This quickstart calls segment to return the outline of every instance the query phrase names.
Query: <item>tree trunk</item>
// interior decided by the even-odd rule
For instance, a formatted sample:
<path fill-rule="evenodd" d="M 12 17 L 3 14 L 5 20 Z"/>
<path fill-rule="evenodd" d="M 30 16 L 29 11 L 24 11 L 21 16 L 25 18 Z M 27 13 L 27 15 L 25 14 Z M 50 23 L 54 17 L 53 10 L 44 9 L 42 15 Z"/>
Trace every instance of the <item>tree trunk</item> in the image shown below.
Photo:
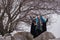
<path fill-rule="evenodd" d="M 4 35 L 4 28 L 2 20 L 0 18 L 0 33 L 3 37 Z"/>

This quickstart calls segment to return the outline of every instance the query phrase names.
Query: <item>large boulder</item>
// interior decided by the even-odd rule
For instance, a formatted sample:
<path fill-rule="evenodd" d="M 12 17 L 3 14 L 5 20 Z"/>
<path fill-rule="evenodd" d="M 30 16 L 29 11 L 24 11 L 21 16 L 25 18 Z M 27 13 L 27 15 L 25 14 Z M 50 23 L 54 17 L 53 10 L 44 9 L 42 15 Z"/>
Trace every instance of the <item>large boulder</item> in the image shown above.
<path fill-rule="evenodd" d="M 33 40 L 33 39 L 32 35 L 28 32 L 18 32 L 17 34 L 16 32 L 12 38 L 12 40 Z"/>
<path fill-rule="evenodd" d="M 44 40 L 55 39 L 55 37 L 52 33 L 48 32 L 45 32 L 38 36 L 39 37 L 33 38 L 33 36 L 28 32 L 17 32 L 17 34 L 16 32 L 12 38 L 12 40 Z"/>
<path fill-rule="evenodd" d="M 51 40 L 60 40 L 60 38 L 56 38 L 54 39 L 48 39 Z"/>
<path fill-rule="evenodd" d="M 34 39 L 34 40 L 38 40 L 36 39 L 40 40 L 44 40 L 55 39 L 55 37 L 52 33 L 48 32 L 45 32 L 43 33 Z"/>

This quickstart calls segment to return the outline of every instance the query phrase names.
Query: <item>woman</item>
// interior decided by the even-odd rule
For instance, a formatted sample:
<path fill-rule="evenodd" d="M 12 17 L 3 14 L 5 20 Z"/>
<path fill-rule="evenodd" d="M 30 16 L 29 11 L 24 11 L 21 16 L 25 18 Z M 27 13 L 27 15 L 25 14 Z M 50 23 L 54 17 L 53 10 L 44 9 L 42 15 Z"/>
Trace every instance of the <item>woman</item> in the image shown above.
<path fill-rule="evenodd" d="M 32 22 L 31 29 L 31 33 L 33 36 L 34 39 L 36 36 L 36 29 L 35 31 L 36 25 L 36 21 L 34 19 Z"/>
<path fill-rule="evenodd" d="M 30 31 L 33 36 L 34 39 L 36 36 L 36 25 L 35 16 L 31 17 L 30 15 L 30 17 L 32 21 L 31 27 L 31 31 Z"/>
<path fill-rule="evenodd" d="M 31 15 L 30 17 L 32 21 L 31 28 L 31 33 L 33 36 L 33 38 L 35 38 L 40 34 L 41 34 L 42 31 L 39 29 L 37 29 L 38 25 L 37 27 L 36 21 L 36 17 L 34 15 L 32 19 Z"/>

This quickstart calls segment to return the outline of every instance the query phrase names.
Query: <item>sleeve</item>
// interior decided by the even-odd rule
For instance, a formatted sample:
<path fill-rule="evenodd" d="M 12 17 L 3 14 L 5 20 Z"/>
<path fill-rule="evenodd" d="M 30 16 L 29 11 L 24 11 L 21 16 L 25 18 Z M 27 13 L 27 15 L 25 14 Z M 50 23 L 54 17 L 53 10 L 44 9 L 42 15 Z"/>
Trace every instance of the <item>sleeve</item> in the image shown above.
<path fill-rule="evenodd" d="M 38 22 L 38 18 L 36 16 L 36 20 L 35 18 L 36 21 L 36 25 Z"/>
<path fill-rule="evenodd" d="M 33 19 L 30 15 L 30 19 L 33 20 Z"/>
<path fill-rule="evenodd" d="M 48 18 L 47 17 L 46 24 L 48 22 Z"/>
<path fill-rule="evenodd" d="M 46 22 L 46 21 L 41 15 L 40 18 L 42 22 Z"/>

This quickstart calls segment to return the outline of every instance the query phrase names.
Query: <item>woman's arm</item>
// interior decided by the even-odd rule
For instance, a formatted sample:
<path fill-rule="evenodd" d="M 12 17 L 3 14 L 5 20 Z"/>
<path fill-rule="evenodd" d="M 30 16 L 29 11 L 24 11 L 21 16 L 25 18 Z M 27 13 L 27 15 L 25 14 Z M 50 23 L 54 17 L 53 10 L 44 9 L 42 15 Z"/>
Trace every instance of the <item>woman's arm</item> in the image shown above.
<path fill-rule="evenodd" d="M 48 22 L 48 18 L 45 20 L 41 15 L 40 18 L 43 23 L 44 22 Z"/>
<path fill-rule="evenodd" d="M 40 18 L 42 22 L 46 22 L 46 21 L 41 15 Z"/>
<path fill-rule="evenodd" d="M 33 20 L 33 19 L 30 15 L 30 19 Z"/>

